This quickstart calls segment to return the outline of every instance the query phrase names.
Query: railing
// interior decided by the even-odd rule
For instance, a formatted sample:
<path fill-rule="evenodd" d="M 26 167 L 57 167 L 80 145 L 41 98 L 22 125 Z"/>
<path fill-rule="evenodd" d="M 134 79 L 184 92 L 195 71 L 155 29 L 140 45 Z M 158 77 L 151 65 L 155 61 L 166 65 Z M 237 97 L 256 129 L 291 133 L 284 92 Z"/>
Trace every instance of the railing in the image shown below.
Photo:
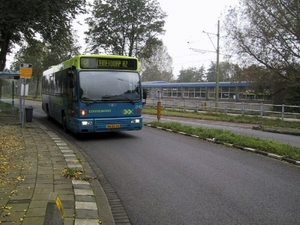
<path fill-rule="evenodd" d="M 2 99 L 0 99 L 0 115 L 1 113 L 0 119 L 0 123 L 3 124 L 14 124 L 17 120 L 19 116 L 19 109 L 17 108 L 12 105 L 11 101 L 5 101 Z"/>
<path fill-rule="evenodd" d="M 294 119 L 300 119 L 300 106 L 288 105 L 279 105 L 260 103 L 231 102 L 224 102 L 224 101 L 216 103 L 215 101 L 187 100 L 189 99 L 161 99 L 162 108 L 175 110 L 190 111 L 198 112 L 209 111 L 215 111 L 230 114 L 255 115 L 263 117 L 267 117 L 268 116 L 282 119 L 283 121 L 285 118 Z M 147 99 L 146 106 L 156 107 L 159 99 Z"/>

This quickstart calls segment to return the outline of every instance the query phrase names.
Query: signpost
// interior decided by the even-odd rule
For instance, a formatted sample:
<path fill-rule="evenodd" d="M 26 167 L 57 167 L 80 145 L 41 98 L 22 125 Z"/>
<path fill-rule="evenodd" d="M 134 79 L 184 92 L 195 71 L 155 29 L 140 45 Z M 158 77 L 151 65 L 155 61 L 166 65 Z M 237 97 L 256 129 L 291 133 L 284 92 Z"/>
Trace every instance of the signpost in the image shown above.
<path fill-rule="evenodd" d="M 24 125 L 24 119 L 25 103 L 26 89 L 27 85 L 26 84 L 26 80 L 31 78 L 32 76 L 32 64 L 28 63 L 21 63 L 20 68 L 20 105 L 20 121 L 23 127 Z M 28 88 L 27 91 L 28 93 Z M 21 88 L 22 87 L 24 88 Z"/>
<path fill-rule="evenodd" d="M 20 66 L 20 78 L 31 78 L 32 76 L 32 64 L 26 63 L 22 63 Z"/>
<path fill-rule="evenodd" d="M 156 97 L 158 98 L 157 107 L 157 118 L 159 122 L 161 118 L 161 102 L 162 92 L 159 90 L 157 90 L 156 93 Z"/>

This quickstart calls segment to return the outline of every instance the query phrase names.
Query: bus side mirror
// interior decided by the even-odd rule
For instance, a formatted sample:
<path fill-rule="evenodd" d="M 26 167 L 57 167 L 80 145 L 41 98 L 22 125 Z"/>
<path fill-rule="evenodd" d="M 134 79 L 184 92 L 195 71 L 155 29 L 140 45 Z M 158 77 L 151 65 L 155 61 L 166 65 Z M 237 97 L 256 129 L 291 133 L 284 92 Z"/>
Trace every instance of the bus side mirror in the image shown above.
<path fill-rule="evenodd" d="M 74 81 L 72 80 L 70 80 L 69 88 L 73 89 L 74 87 Z"/>
<path fill-rule="evenodd" d="M 68 71 L 69 84 L 69 88 L 74 88 L 75 87 L 74 80 L 74 72 L 76 68 L 73 66 L 69 68 Z"/>
<path fill-rule="evenodd" d="M 147 90 L 145 89 L 142 90 L 143 95 L 143 99 L 146 99 L 147 97 Z"/>
<path fill-rule="evenodd" d="M 71 89 L 75 87 L 74 82 L 73 75 L 69 75 L 68 80 L 69 78 L 69 88 L 71 88 Z"/>
<path fill-rule="evenodd" d="M 142 93 L 143 97 L 142 95 L 143 99 L 143 105 L 147 104 L 146 103 L 147 94 L 147 90 L 146 89 L 142 89 Z"/>

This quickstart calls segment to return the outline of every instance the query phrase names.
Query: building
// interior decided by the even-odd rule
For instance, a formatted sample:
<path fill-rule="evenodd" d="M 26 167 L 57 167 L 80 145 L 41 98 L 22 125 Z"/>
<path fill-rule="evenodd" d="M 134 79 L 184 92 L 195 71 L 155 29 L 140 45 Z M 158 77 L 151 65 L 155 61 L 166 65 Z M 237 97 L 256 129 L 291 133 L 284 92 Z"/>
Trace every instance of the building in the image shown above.
<path fill-rule="evenodd" d="M 159 90 L 162 94 L 162 98 L 179 98 L 200 99 L 206 101 L 214 100 L 216 93 L 216 82 L 202 82 L 180 83 L 170 83 L 163 81 L 152 81 L 150 82 L 142 82 L 142 87 L 148 90 L 148 94 L 147 99 L 156 98 L 156 92 Z M 229 82 L 219 82 L 219 101 L 226 100 L 236 101 L 243 100 L 265 100 L 266 95 L 260 94 L 256 94 L 252 91 L 249 83 L 245 82 L 235 82 L 237 83 Z"/>

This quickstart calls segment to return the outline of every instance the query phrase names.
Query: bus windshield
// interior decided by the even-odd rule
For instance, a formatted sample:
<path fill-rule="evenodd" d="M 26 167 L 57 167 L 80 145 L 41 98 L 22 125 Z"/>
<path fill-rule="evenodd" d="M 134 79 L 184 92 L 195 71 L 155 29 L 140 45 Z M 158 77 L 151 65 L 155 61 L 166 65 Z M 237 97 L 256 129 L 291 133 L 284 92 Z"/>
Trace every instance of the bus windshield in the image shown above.
<path fill-rule="evenodd" d="M 126 101 L 132 102 L 139 101 L 141 97 L 140 89 L 140 85 L 139 74 L 136 72 L 130 72 L 106 71 L 82 71 L 79 73 L 80 93 L 81 99 L 83 102 L 98 101 L 96 102 L 107 101 Z"/>

